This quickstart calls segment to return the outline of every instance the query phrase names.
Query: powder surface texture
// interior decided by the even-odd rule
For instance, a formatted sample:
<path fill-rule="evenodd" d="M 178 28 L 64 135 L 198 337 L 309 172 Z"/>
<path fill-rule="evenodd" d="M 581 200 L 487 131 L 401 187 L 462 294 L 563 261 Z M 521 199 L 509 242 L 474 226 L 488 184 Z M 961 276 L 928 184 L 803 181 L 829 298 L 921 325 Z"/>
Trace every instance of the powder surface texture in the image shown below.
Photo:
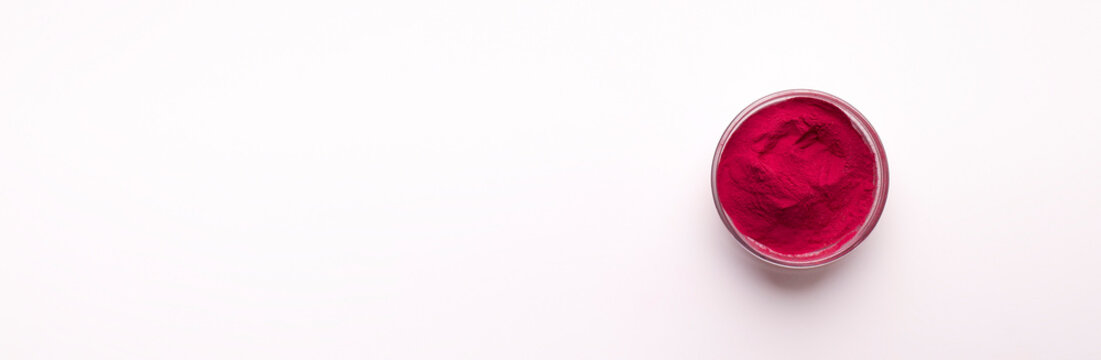
<path fill-rule="evenodd" d="M 752 114 L 732 134 L 721 155 L 716 174 L 716 189 L 722 207 L 738 230 L 773 252 L 793 256 L 811 254 L 848 241 L 865 221 L 874 203 L 876 184 L 876 166 L 873 153 L 844 112 L 828 102 L 808 97 L 796 97 L 772 104 Z"/>

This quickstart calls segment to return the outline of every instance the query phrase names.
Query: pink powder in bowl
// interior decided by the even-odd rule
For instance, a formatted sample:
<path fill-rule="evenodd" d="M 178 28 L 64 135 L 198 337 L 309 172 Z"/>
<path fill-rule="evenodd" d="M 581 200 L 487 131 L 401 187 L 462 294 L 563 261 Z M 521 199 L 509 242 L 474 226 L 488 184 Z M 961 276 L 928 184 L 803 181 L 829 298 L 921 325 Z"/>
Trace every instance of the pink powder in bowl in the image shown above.
<path fill-rule="evenodd" d="M 712 177 L 714 198 L 721 217 L 734 235 L 747 250 L 768 262 L 787 267 L 802 268 L 818 266 L 834 261 L 852 249 L 867 236 L 880 216 L 887 194 L 887 174 L 886 159 L 877 135 L 860 113 L 843 101 L 829 94 L 811 90 L 789 90 L 767 96 L 752 104 L 734 119 L 724 134 L 715 153 Z"/>

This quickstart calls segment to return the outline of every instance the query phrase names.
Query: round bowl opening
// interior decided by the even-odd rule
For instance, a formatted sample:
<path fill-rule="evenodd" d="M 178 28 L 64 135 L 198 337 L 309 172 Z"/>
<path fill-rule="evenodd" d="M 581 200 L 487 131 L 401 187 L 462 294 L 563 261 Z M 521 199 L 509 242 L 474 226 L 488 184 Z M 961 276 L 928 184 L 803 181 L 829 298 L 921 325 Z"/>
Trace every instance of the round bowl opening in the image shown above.
<path fill-rule="evenodd" d="M 821 91 L 802 89 L 796 89 L 777 92 L 766 96 L 750 104 L 733 119 L 723 134 L 718 144 L 714 155 L 711 176 L 713 198 L 719 215 L 730 232 L 743 248 L 755 256 L 769 263 L 788 268 L 806 269 L 825 265 L 841 258 L 866 239 L 879 220 L 886 200 L 889 181 L 886 157 L 882 144 L 874 129 L 862 114 L 849 104 L 837 97 Z M 808 98 L 823 101 L 841 110 L 848 118 L 873 155 L 876 179 L 873 202 L 870 210 L 863 223 L 847 236 L 821 249 L 809 253 L 791 254 L 775 251 L 739 231 L 726 211 L 720 198 L 717 183 L 720 161 L 731 137 L 747 119 L 768 106 L 794 98 Z"/>

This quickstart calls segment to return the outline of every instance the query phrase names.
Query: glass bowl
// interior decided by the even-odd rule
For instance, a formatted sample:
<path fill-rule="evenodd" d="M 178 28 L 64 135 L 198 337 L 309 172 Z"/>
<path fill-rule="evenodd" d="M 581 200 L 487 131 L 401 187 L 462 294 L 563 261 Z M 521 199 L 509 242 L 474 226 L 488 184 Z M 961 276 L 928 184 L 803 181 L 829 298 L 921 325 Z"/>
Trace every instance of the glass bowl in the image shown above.
<path fill-rule="evenodd" d="M 742 247 L 756 257 L 766 262 L 786 268 L 805 269 L 822 266 L 838 260 L 850 252 L 866 238 L 876 225 L 882 213 L 888 193 L 888 169 L 885 152 L 880 140 L 874 129 L 861 113 L 848 103 L 835 96 L 821 91 L 805 89 L 794 89 L 777 92 L 766 96 L 750 104 L 734 118 L 723 134 L 717 146 L 714 156 L 711 174 L 712 192 L 716 208 L 725 225 Z M 840 239 L 834 244 L 824 249 L 810 253 L 793 255 L 776 252 L 744 234 L 737 229 L 721 204 L 717 189 L 716 179 L 721 156 L 731 136 L 745 120 L 758 111 L 775 103 L 798 97 L 814 98 L 832 104 L 845 113 L 851 120 L 854 127 L 872 151 L 875 160 L 877 180 L 873 205 L 863 224 L 847 239 Z"/>

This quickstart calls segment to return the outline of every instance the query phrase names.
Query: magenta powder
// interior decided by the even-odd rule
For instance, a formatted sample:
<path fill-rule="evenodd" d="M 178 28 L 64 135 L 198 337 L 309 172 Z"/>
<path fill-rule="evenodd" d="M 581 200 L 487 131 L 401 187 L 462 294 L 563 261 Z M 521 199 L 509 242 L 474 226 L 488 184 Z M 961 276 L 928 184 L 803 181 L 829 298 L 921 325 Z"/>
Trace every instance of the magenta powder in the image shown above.
<path fill-rule="evenodd" d="M 769 252 L 789 256 L 812 255 L 841 244 L 852 238 L 868 217 L 875 201 L 877 177 L 876 161 L 871 149 L 844 111 L 825 101 L 808 97 L 794 97 L 764 107 L 746 118 L 730 136 L 721 154 L 715 173 L 715 190 L 722 208 L 736 229 Z"/>

